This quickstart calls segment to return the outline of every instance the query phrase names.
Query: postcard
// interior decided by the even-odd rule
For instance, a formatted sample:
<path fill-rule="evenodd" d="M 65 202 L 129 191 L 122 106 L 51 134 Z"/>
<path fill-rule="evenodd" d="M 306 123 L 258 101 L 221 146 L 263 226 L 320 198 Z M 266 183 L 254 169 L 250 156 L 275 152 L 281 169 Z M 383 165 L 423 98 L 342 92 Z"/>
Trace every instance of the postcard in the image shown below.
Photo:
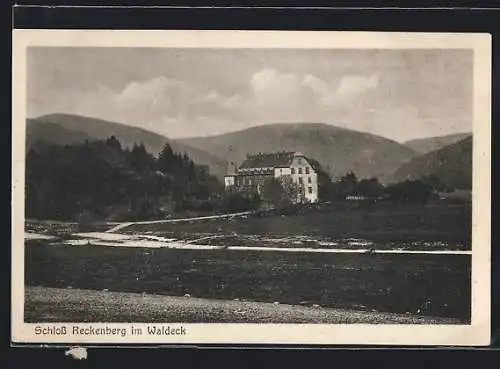
<path fill-rule="evenodd" d="M 33 30 L 13 30 L 12 215 L 12 343 L 84 344 L 361 345 L 478 346 L 490 344 L 491 35 L 476 33 L 386 33 L 382 32 Z"/>

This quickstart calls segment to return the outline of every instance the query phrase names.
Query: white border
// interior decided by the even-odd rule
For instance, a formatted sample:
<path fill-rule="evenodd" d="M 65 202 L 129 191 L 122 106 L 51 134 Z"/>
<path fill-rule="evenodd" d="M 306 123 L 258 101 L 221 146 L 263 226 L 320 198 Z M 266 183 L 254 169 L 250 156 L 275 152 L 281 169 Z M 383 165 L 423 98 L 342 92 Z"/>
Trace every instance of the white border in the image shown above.
<path fill-rule="evenodd" d="M 490 154 L 491 130 L 491 38 L 490 34 L 398 33 L 354 32 L 248 31 L 135 31 L 98 30 L 13 30 L 13 46 L 12 197 L 12 341 L 18 343 L 76 343 L 87 344 L 110 343 L 143 343 L 247 344 L 295 344 L 428 345 L 467 346 L 490 345 L 490 228 L 491 158 Z M 26 100 L 26 50 L 28 46 L 123 47 L 241 48 L 298 48 L 395 49 L 474 49 L 473 199 L 472 314 L 471 325 L 434 326 L 410 325 L 337 325 L 291 324 L 182 324 L 189 333 L 185 336 L 129 336 L 125 337 L 99 336 L 84 338 L 70 335 L 62 336 L 50 336 L 34 335 L 34 324 L 23 323 L 24 288 L 24 171 Z M 104 324 L 111 327 L 131 327 L 127 324 Z M 41 324 L 52 327 L 71 324 Z M 86 325 L 102 326 L 103 323 Z M 145 324 L 133 324 L 145 328 Z"/>

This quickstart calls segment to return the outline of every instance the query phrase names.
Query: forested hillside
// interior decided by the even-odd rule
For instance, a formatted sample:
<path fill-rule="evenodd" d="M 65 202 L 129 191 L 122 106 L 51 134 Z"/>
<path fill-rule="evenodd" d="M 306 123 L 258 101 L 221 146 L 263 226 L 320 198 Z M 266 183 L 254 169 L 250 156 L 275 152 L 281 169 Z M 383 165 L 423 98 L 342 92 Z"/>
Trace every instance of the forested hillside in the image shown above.
<path fill-rule="evenodd" d="M 472 189 L 473 139 L 469 136 L 462 140 L 435 151 L 430 152 L 415 158 L 404 164 L 394 173 L 393 177 L 394 181 L 400 181 L 408 179 L 421 179 L 429 176 L 433 176 L 437 178 L 445 185 L 454 189 Z"/>
<path fill-rule="evenodd" d="M 376 177 L 384 183 L 386 176 L 417 155 L 412 149 L 399 143 L 380 136 L 319 123 L 298 123 L 296 124 L 271 124 L 254 127 L 243 130 L 215 136 L 181 139 L 177 140 L 186 145 L 207 152 L 214 156 L 241 164 L 248 153 L 287 151 L 299 151 L 308 157 L 316 159 L 335 180 L 350 171 L 354 172 L 361 178 L 369 178 Z"/>
<path fill-rule="evenodd" d="M 131 149 L 123 148 L 119 140 L 113 136 L 104 141 L 87 141 L 64 146 L 60 145 L 38 143 L 28 151 L 26 159 L 26 218 L 67 220 L 80 221 L 97 219 L 106 220 L 123 220 L 146 219 L 176 212 L 210 207 L 210 202 L 214 199 L 220 198 L 223 190 L 222 184 L 210 174 L 206 167 L 198 166 L 185 154 L 174 152 L 167 142 L 157 157 L 147 152 L 144 146 L 135 144 Z"/>
<path fill-rule="evenodd" d="M 225 173 L 226 165 L 225 160 L 211 155 L 206 152 L 153 132 L 141 128 L 94 118 L 67 114 L 53 114 L 26 120 L 26 145 L 28 149 L 38 142 L 42 142 L 63 145 L 67 144 L 82 143 L 86 140 L 90 141 L 97 140 L 105 140 L 111 136 L 117 137 L 123 148 L 132 148 L 134 144 L 141 142 L 149 153 L 157 155 L 167 142 L 175 152 L 186 153 L 196 164 L 209 166 L 211 173 L 215 175 L 221 180 Z"/>
<path fill-rule="evenodd" d="M 462 140 L 472 135 L 472 133 L 461 133 L 442 136 L 424 138 L 407 141 L 404 144 L 409 147 L 413 150 L 419 153 L 424 154 L 430 152 L 435 151 L 457 142 Z"/>

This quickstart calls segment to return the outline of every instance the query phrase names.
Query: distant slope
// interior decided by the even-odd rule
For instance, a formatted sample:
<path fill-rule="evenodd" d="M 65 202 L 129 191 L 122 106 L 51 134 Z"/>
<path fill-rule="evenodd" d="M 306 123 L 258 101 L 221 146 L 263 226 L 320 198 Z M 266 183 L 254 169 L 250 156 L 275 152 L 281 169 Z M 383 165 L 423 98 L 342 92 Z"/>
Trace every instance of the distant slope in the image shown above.
<path fill-rule="evenodd" d="M 460 189 L 472 189 L 472 136 L 469 137 L 440 149 L 415 158 L 400 167 L 394 174 L 393 179 L 397 181 L 408 179 L 418 179 L 426 175 L 435 175 L 444 183 L 449 186 Z"/>
<path fill-rule="evenodd" d="M 281 151 L 298 151 L 319 161 L 327 171 L 336 178 L 352 170 L 360 177 L 379 177 L 382 181 L 387 174 L 392 172 L 416 155 L 414 151 L 407 147 L 394 141 L 378 136 L 319 123 L 299 123 L 295 124 L 275 124 L 260 126 L 216 136 L 181 139 L 181 142 L 219 157 L 235 160 L 238 165 L 243 161 L 247 153 Z"/>
<path fill-rule="evenodd" d="M 39 122 L 35 119 L 27 119 L 26 132 L 26 145 L 27 149 L 31 148 L 38 141 L 46 143 L 61 145 L 79 143 L 88 140 L 92 140 L 92 137 L 84 132 L 66 128 L 54 123 L 48 122 Z"/>
<path fill-rule="evenodd" d="M 90 140 L 98 140 L 105 139 L 113 135 L 120 140 L 124 147 L 131 147 L 134 143 L 138 144 L 142 142 L 148 151 L 155 155 L 159 153 L 165 144 L 168 142 L 174 151 L 183 153 L 186 152 L 193 161 L 199 165 L 208 165 L 211 173 L 220 177 L 224 175 L 226 167 L 225 161 L 206 152 L 141 128 L 128 126 L 123 124 L 92 118 L 74 115 L 64 114 L 52 114 L 33 119 L 27 119 L 27 148 L 31 147 L 36 141 L 40 141 L 57 144 L 68 144 Z"/>
<path fill-rule="evenodd" d="M 450 145 L 454 143 L 462 140 L 471 135 L 471 133 L 458 133 L 460 134 L 455 134 L 443 136 L 425 138 L 421 139 L 417 139 L 406 141 L 404 144 L 419 153 L 424 154 L 429 152 L 438 150 L 446 146 Z"/>

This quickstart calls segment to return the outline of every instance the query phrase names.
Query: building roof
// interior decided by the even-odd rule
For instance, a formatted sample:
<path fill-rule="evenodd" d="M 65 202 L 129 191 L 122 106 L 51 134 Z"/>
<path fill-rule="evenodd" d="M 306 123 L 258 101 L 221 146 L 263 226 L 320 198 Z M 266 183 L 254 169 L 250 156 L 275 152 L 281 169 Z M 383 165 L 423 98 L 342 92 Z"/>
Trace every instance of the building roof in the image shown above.
<path fill-rule="evenodd" d="M 276 152 L 274 153 L 260 153 L 248 155 L 245 161 L 241 164 L 240 169 L 263 168 L 287 167 L 291 165 L 294 156 L 302 156 L 302 154 L 295 152 Z"/>

